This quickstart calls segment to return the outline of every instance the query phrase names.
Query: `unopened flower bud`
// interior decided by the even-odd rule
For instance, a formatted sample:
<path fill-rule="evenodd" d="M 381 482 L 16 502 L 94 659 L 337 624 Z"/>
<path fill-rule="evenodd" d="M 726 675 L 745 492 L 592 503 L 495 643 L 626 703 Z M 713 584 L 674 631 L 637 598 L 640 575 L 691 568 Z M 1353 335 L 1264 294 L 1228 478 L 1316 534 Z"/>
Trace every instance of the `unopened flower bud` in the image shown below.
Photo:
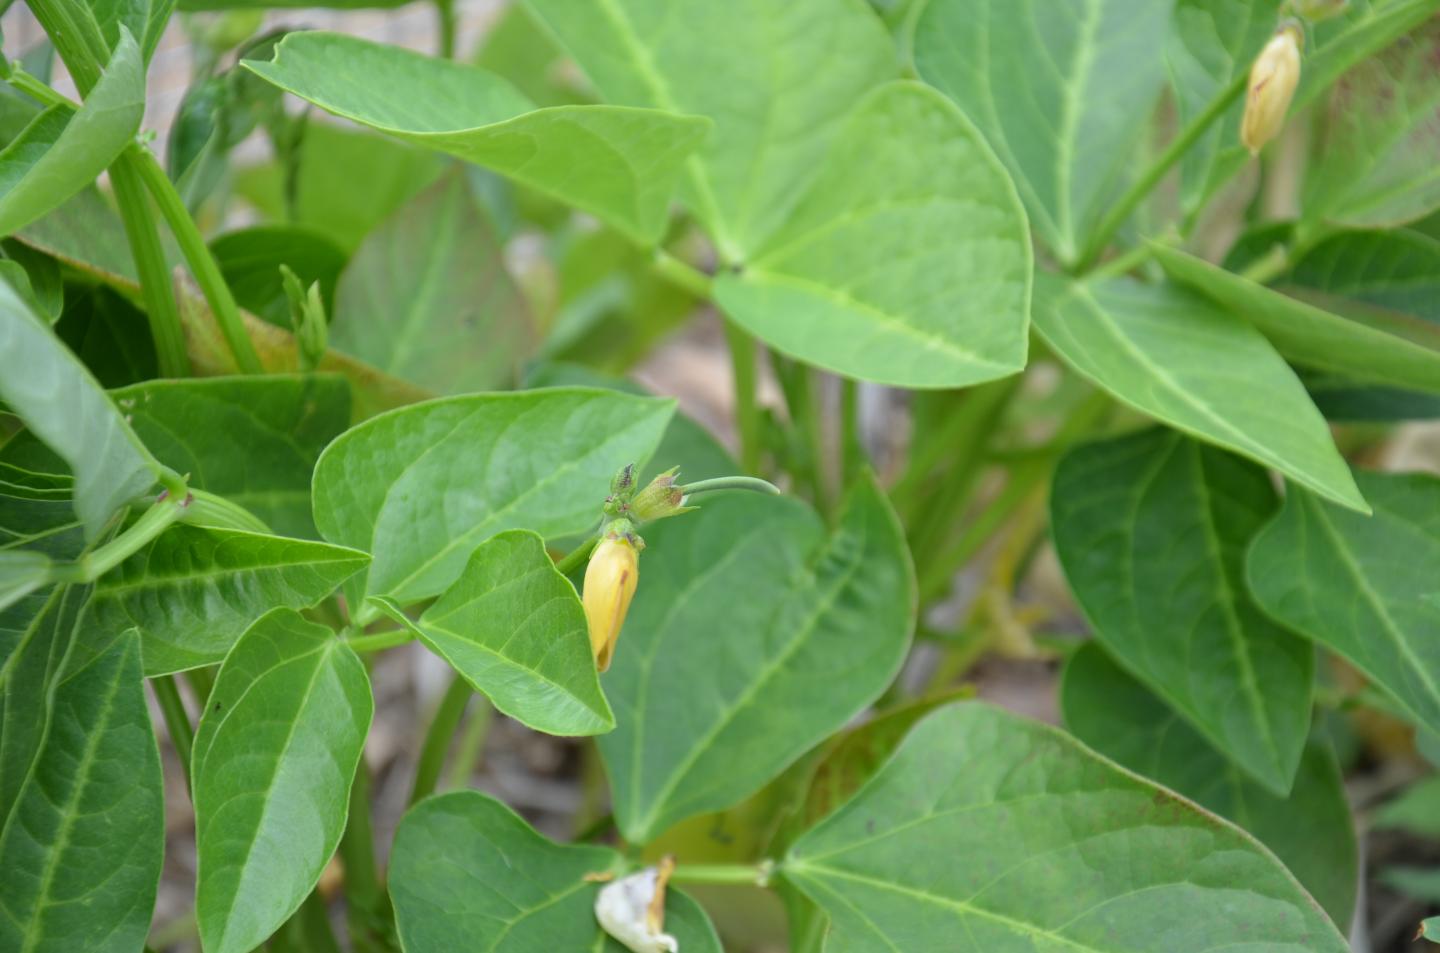
<path fill-rule="evenodd" d="M 679 514 L 694 508 L 682 506 L 685 493 L 676 483 L 678 467 L 656 476 L 632 501 L 629 508 L 631 517 L 641 521 L 651 521 Z"/>
<path fill-rule="evenodd" d="M 638 550 L 628 535 L 607 533 L 592 554 L 585 573 L 582 602 L 586 617 L 588 631 L 597 668 L 601 673 L 608 669 L 624 620 L 638 584 Z"/>
<path fill-rule="evenodd" d="M 1303 33 L 1298 25 L 1292 22 L 1281 27 L 1257 57 L 1250 73 L 1246 107 L 1242 121 L 1241 136 L 1243 143 L 1253 156 L 1280 131 L 1299 80 L 1301 64 L 1300 45 L 1303 41 Z"/>
<path fill-rule="evenodd" d="M 674 860 L 667 855 L 657 867 L 649 867 L 607 885 L 600 891 L 595 904 L 595 915 L 604 931 L 633 953 L 679 953 L 679 943 L 673 936 L 663 933 L 665 889 L 674 868 Z"/>

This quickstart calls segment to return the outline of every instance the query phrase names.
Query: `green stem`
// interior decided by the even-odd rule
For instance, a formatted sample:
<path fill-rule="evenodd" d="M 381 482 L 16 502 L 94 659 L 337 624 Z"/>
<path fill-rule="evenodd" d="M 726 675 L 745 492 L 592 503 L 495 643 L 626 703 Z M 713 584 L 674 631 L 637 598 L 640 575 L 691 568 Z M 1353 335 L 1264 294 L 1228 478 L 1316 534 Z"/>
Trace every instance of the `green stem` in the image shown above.
<path fill-rule="evenodd" d="M 851 378 L 841 378 L 841 423 L 840 427 L 842 483 L 847 486 L 855 476 L 869 464 L 861 433 L 858 384 Z"/>
<path fill-rule="evenodd" d="M 465 721 L 462 733 L 456 744 L 455 756 L 444 774 L 442 789 L 447 790 L 468 787 L 470 780 L 479 764 L 489 729 L 493 719 L 493 707 L 482 699 L 477 699 L 473 710 Z"/>
<path fill-rule="evenodd" d="M 61 105 L 76 109 L 78 105 L 37 78 L 27 73 L 18 64 L 12 64 L 12 74 L 7 81 L 12 86 L 40 102 L 47 107 Z"/>
<path fill-rule="evenodd" d="M 445 59 L 455 59 L 456 45 L 457 26 L 454 0 L 436 0 L 439 32 L 439 56 Z"/>
<path fill-rule="evenodd" d="M 1113 205 L 1094 231 L 1074 271 L 1083 274 L 1092 268 L 1119 229 L 1138 205 L 1144 200 L 1170 169 L 1226 110 L 1244 93 L 1248 80 L 1248 72 L 1241 72 L 1175 137 L 1140 177 L 1135 180 L 1123 196 Z"/>
<path fill-rule="evenodd" d="M 728 476 L 704 480 L 678 487 L 686 497 L 707 492 L 735 489 L 747 490 L 772 495 L 781 495 L 778 487 L 763 479 L 746 476 Z"/>
<path fill-rule="evenodd" d="M 187 377 L 191 372 L 180 315 L 174 295 L 174 286 L 165 257 L 157 225 L 133 157 L 129 152 L 120 156 L 109 170 L 114 193 L 135 263 L 161 375 L 172 378 Z"/>
<path fill-rule="evenodd" d="M 368 766 L 362 757 L 357 765 L 349 796 L 348 820 L 339 845 L 339 853 L 344 871 L 344 891 L 354 921 L 356 913 L 373 914 L 379 903 L 382 893 L 374 850 L 373 824 L 370 798 L 371 782 Z"/>
<path fill-rule="evenodd" d="M 297 910 L 282 926 L 267 948 L 274 953 L 341 953 L 341 948 L 330 923 L 327 904 L 318 887 L 310 892 Z"/>
<path fill-rule="evenodd" d="M 171 741 L 181 765 L 187 789 L 191 782 L 190 768 L 193 743 L 193 729 L 173 676 L 165 675 L 151 678 L 151 686 L 165 722 Z"/>
<path fill-rule="evenodd" d="M 93 581 L 115 567 L 149 543 L 184 514 L 189 494 L 177 498 L 167 492 L 165 497 L 153 503 L 137 521 L 109 542 L 85 555 L 73 563 L 57 565 L 52 570 L 52 579 L 57 582 L 84 583 Z"/>
<path fill-rule="evenodd" d="M 415 639 L 415 634 L 410 630 L 402 628 L 368 635 L 358 635 L 346 639 L 346 643 L 350 648 L 358 653 L 370 653 L 384 650 L 407 644 Z"/>
<path fill-rule="evenodd" d="M 742 468 L 748 472 L 757 472 L 760 467 L 762 447 L 762 425 L 757 396 L 757 343 L 742 328 L 727 318 L 724 322 L 725 335 L 731 358 L 735 406 L 735 419 L 740 445 L 740 460 Z"/>
<path fill-rule="evenodd" d="M 564 557 L 555 563 L 555 568 L 563 575 L 568 576 L 582 566 L 586 564 L 595 547 L 599 541 L 599 537 L 593 537 L 575 548 Z"/>
<path fill-rule="evenodd" d="M 815 378 L 810 368 L 798 361 L 777 356 L 774 365 L 791 421 L 791 440 L 792 456 L 798 463 L 796 477 L 809 485 L 812 500 L 818 510 L 828 513 L 828 487 L 825 477 L 825 459 L 819 410 L 814 391 Z"/>
<path fill-rule="evenodd" d="M 657 275 L 677 287 L 702 300 L 711 300 L 713 289 L 713 280 L 711 276 L 663 250 L 657 249 L 652 260 L 652 268 Z"/>
<path fill-rule="evenodd" d="M 413 805 L 433 792 L 440 775 L 448 749 L 473 692 L 469 684 L 461 676 L 455 675 L 436 709 L 422 746 L 409 803 Z"/>
<path fill-rule="evenodd" d="M 192 271 L 241 372 L 249 374 L 263 373 L 263 367 L 244 326 L 237 304 L 209 248 L 178 193 L 153 155 L 146 149 L 137 145 L 131 152 L 136 156 L 135 167 L 149 192 L 156 202 Z"/>
<path fill-rule="evenodd" d="M 676 866 L 671 879 L 671 883 L 692 884 L 741 884 L 763 886 L 768 882 L 771 872 L 769 864 L 753 865 L 721 864 L 688 864 Z"/>

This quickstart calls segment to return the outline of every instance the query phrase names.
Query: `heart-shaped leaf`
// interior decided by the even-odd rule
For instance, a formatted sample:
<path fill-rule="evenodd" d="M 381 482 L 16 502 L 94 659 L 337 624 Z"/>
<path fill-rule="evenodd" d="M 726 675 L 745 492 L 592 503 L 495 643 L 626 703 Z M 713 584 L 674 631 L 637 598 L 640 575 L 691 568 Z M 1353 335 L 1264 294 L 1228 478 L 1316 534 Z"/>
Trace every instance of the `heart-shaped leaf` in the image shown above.
<path fill-rule="evenodd" d="M 348 431 L 329 446 L 316 465 L 314 488 L 315 519 L 326 539 L 374 554 L 365 589 L 371 595 L 388 595 L 403 604 L 439 594 L 458 578 L 476 545 L 505 529 L 529 528 L 550 539 L 581 532 L 598 522 L 599 509 L 614 473 L 628 463 L 643 464 L 657 445 L 673 413 L 673 402 L 578 387 L 517 393 L 472 395 L 427 402 L 384 414 Z"/>
<path fill-rule="evenodd" d="M 1081 953 L 1201 953 L 1230 946 L 1276 953 L 1346 953 L 1349 945 L 1293 877 L 1249 835 L 1175 795 L 1119 768 L 1058 731 L 978 703 L 961 703 L 936 711 L 917 726 L 889 762 L 856 797 L 796 842 L 780 872 L 825 909 L 833 922 L 826 949 L 835 953 L 877 950 L 943 950 L 956 946 L 993 953 L 1033 953 L 1039 949 Z"/>
<path fill-rule="evenodd" d="M 686 157 L 698 147 L 710 125 L 703 119 L 661 111 L 614 106 L 561 106 L 538 109 L 505 79 L 478 68 L 348 36 L 317 31 L 290 33 L 276 46 L 273 61 L 244 60 L 243 65 L 270 82 L 333 113 L 401 139 L 483 165 L 599 217 L 643 244 L 658 241 L 667 219 L 668 205 Z"/>
<path fill-rule="evenodd" d="M 1279 622 L 1343 655 L 1393 695 L 1421 726 L 1440 732 L 1440 611 L 1434 567 L 1440 564 L 1440 479 L 1427 474 L 1380 474 L 1360 472 L 1356 478 L 1375 511 L 1370 518 L 1354 514 L 1298 490 L 1289 494 L 1278 517 L 1255 537 L 1248 559 L 1249 585 L 1259 605 Z"/>
<path fill-rule="evenodd" d="M 1014 178 L 1037 233 L 1063 262 L 1073 262 L 1115 193 L 1164 85 L 1164 53 L 1170 29 L 1170 4 L 1132 0 L 928 0 L 913 20 L 912 51 L 918 75 L 955 101 L 977 125 Z"/>
<path fill-rule="evenodd" d="M 149 926 L 164 853 L 164 804 L 160 759 L 142 687 L 140 642 L 133 633 L 125 633 L 87 665 L 54 685 L 53 712 L 42 750 L 24 777 L 14 802 L 0 797 L 0 806 L 7 809 L 0 835 L 0 936 L 0 947 L 29 953 L 130 953 L 143 945 Z M 41 713 L 32 709 L 17 717 L 39 720 Z"/>
<path fill-rule="evenodd" d="M 1026 361 L 1032 256 L 1024 211 L 1005 172 L 971 123 L 945 98 L 917 83 L 896 82 L 885 86 L 863 101 L 835 138 L 809 190 L 784 225 L 756 250 L 738 273 L 721 275 L 715 286 L 717 300 L 734 320 L 779 350 L 843 374 L 906 387 L 959 387 L 1019 372 Z"/>
<path fill-rule="evenodd" d="M 1036 327 L 1047 343 L 1077 371 L 1128 404 L 1171 425 L 1277 469 L 1295 481 L 1349 507 L 1364 511 L 1366 506 L 1324 422 L 1291 369 L 1255 328 L 1195 293 L 1169 284 L 1145 285 L 1127 279 L 1065 284 L 1055 278 L 1037 282 Z"/>
<path fill-rule="evenodd" d="M 1354 912 L 1358 881 L 1358 859 L 1354 827 L 1335 755 L 1326 741 L 1311 741 L 1305 748 L 1290 796 L 1280 798 L 1245 777 L 1176 714 L 1092 643 L 1081 647 L 1066 665 L 1061 695 L 1066 725 L 1079 739 L 1128 768 L 1193 799 L 1253 834 L 1279 857 L 1342 929 L 1347 927 Z"/>
<path fill-rule="evenodd" d="M 349 792 L 374 709 L 368 677 L 360 658 L 327 628 L 306 621 L 290 609 L 275 609 L 246 631 L 224 662 L 205 706 L 194 741 L 191 769 L 198 856 L 196 915 L 206 953 L 246 953 L 261 944 L 299 907 L 334 852 L 346 822 Z"/>
<path fill-rule="evenodd" d="M 429 798 L 409 810 L 396 833 L 389 880 L 401 942 L 406 953 L 452 953 L 457 950 L 483 949 L 492 953 L 528 953 L 541 950 L 625 953 L 622 946 L 602 933 L 593 914 L 596 896 L 602 886 L 586 875 L 622 872 L 624 862 L 618 853 L 607 847 L 557 845 L 538 834 L 507 806 L 480 792 L 464 791 Z M 672 889 L 666 892 L 664 927 L 684 953 L 720 953 L 721 945 L 702 909 L 685 895 Z"/>
<path fill-rule="evenodd" d="M 539 731 L 557 735 L 590 735 L 612 730 L 615 722 L 597 678 L 584 612 L 573 586 L 554 566 L 539 535 L 517 529 L 496 535 L 476 548 L 459 579 L 413 624 L 392 604 L 382 603 L 389 615 L 406 625 L 502 712 Z"/>
<path fill-rule="evenodd" d="M 730 806 L 755 791 L 810 748 L 851 719 L 886 688 L 905 654 L 914 620 L 915 585 L 902 531 L 887 501 L 871 480 L 864 480 L 851 492 L 835 532 L 827 537 L 816 515 L 796 500 L 739 494 L 707 500 L 699 512 L 648 528 L 640 583 L 605 684 L 618 727 L 598 741 L 612 783 L 617 823 L 629 841 L 644 843 L 687 816 Z"/>

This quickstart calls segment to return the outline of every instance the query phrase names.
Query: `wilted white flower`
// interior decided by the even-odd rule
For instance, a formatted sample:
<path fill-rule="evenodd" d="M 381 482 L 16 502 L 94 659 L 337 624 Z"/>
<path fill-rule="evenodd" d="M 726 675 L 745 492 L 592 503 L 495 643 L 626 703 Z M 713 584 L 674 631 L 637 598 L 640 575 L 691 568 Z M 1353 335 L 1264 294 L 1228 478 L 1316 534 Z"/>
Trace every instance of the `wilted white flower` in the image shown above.
<path fill-rule="evenodd" d="M 598 894 L 595 905 L 595 916 L 605 932 L 634 953 L 678 953 L 679 945 L 675 938 L 663 932 L 665 888 L 674 865 L 673 860 L 667 857 L 659 867 L 652 866 L 608 884 Z"/>

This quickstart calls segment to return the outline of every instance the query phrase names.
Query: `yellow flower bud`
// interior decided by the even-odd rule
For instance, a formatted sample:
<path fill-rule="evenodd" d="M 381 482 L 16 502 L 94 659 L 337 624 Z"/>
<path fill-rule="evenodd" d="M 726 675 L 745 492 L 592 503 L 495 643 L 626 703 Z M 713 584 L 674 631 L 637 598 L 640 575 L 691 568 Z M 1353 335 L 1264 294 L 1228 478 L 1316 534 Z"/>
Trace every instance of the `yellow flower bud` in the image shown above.
<path fill-rule="evenodd" d="M 590 558 L 583 583 L 583 603 L 591 645 L 598 670 L 602 672 L 608 669 L 624 620 L 638 584 L 638 552 L 628 538 L 607 538 L 601 541 Z"/>
<path fill-rule="evenodd" d="M 1291 23 L 1282 27 L 1259 54 L 1250 73 L 1246 107 L 1242 122 L 1241 137 L 1243 143 L 1253 156 L 1280 131 L 1300 77 L 1300 45 L 1303 35 L 1298 25 Z"/>

